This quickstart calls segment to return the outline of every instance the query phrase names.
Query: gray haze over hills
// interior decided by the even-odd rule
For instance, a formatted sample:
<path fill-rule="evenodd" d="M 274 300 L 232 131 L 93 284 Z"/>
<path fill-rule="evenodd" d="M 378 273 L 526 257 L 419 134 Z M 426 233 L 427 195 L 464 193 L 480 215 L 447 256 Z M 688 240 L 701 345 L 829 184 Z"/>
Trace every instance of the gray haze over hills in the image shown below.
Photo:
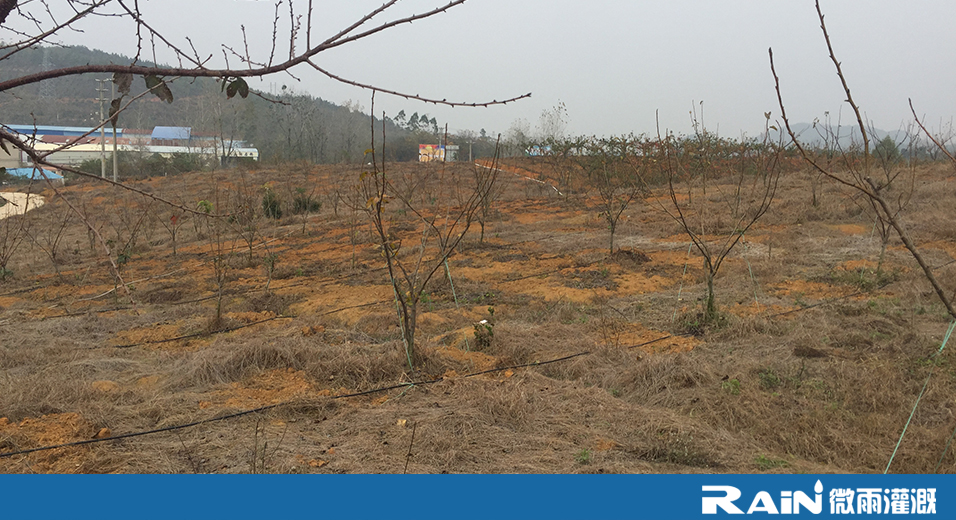
<path fill-rule="evenodd" d="M 816 147 L 824 147 L 828 141 L 833 145 L 845 149 L 856 147 L 862 148 L 863 144 L 862 135 L 857 125 L 836 126 L 819 123 L 791 123 L 791 127 L 801 143 Z M 914 143 L 919 143 L 918 134 L 912 129 L 902 129 L 890 131 L 872 127 L 866 129 L 871 146 L 889 136 L 899 148 L 904 148 L 910 144 L 911 140 L 915 136 Z M 777 130 L 770 130 L 770 137 L 774 142 L 781 136 Z M 791 141 L 783 128 L 784 142 Z"/>
<path fill-rule="evenodd" d="M 474 0 L 428 20 L 390 30 L 364 41 L 320 54 L 319 63 L 331 71 L 355 80 L 440 99 L 482 101 L 534 92 L 533 98 L 511 105 L 480 109 L 434 107 L 387 96 L 376 97 L 376 115 L 425 110 L 453 128 L 505 132 L 517 121 L 534 131 L 542 112 L 563 103 L 567 108 L 567 132 L 578 134 L 656 133 L 656 125 L 680 133 L 691 132 L 690 113 L 703 100 L 704 124 L 724 136 L 759 135 L 764 131 L 764 112 L 780 117 L 766 50 L 773 47 L 787 110 L 793 121 L 810 121 L 845 109 L 844 95 L 830 63 L 812 1 L 754 0 L 639 2 L 544 0 Z M 956 37 L 951 29 L 956 13 L 949 1 L 829 0 L 822 3 L 832 40 L 858 103 L 876 128 L 898 128 L 912 120 L 906 100 L 912 98 L 918 112 L 935 128 L 949 124 L 956 110 Z M 242 49 L 244 24 L 254 59 L 266 60 L 271 45 L 275 3 L 251 0 L 168 0 L 139 2 L 149 20 L 186 49 L 188 35 L 202 55 L 222 62 L 222 45 Z M 253 87 L 277 92 L 283 87 L 339 103 L 350 100 L 369 110 L 369 93 L 299 67 L 290 75 L 274 76 Z M 134 32 L 114 18 L 92 18 L 81 21 L 82 32 L 65 32 L 58 41 L 129 55 L 136 47 Z M 316 3 L 317 34 L 326 37 L 382 4 L 380 0 Z M 406 0 L 393 9 L 395 17 L 421 12 L 437 5 L 421 0 Z M 26 30 L 26 20 L 12 16 L 8 24 Z M 282 14 L 278 33 L 287 32 L 288 15 Z M 299 14 L 304 13 L 306 2 L 296 0 L 293 5 Z M 161 62 L 172 59 L 159 48 L 156 59 Z M 288 41 L 279 39 L 279 52 L 288 52 Z M 9 41 L 14 36 L 0 28 L 0 38 Z"/>

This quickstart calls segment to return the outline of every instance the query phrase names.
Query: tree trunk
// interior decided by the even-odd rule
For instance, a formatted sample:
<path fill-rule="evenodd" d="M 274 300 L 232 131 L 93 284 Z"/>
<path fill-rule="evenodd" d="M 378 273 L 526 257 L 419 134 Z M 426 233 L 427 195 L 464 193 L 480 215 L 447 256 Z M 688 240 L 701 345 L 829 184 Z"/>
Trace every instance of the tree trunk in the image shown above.
<path fill-rule="evenodd" d="M 415 341 L 415 333 L 417 318 L 417 299 L 402 307 L 403 313 L 402 319 L 403 327 L 403 336 L 406 358 L 410 370 L 413 370 L 416 362 Z"/>
<path fill-rule="evenodd" d="M 878 259 L 878 263 L 876 271 L 876 283 L 879 283 L 882 278 L 882 270 L 885 257 L 890 237 L 889 233 L 890 233 L 889 229 L 885 229 L 882 234 L 881 239 L 881 249 L 880 254 Z"/>
<path fill-rule="evenodd" d="M 609 255 L 613 255 L 614 249 L 614 239 L 616 228 L 616 222 L 609 219 L 610 234 L 609 241 Z"/>
<path fill-rule="evenodd" d="M 222 287 L 220 286 L 217 291 L 216 310 L 215 320 L 213 326 L 213 330 L 218 330 L 221 328 L 222 320 L 222 304 L 223 296 Z"/>
<path fill-rule="evenodd" d="M 932 270 L 928 265 L 906 232 L 898 222 L 885 199 L 879 191 L 876 186 L 870 179 L 866 179 L 873 190 L 873 194 L 866 194 L 876 200 L 882 208 L 889 222 L 919 265 L 948 312 L 952 317 L 956 318 L 956 310 L 953 303 L 946 295 L 942 287 L 936 278 Z"/>
<path fill-rule="evenodd" d="M 716 305 L 714 289 L 714 273 L 708 270 L 707 277 L 707 289 L 708 289 L 704 321 L 708 323 L 713 323 L 717 321 L 718 317 L 717 305 Z"/>

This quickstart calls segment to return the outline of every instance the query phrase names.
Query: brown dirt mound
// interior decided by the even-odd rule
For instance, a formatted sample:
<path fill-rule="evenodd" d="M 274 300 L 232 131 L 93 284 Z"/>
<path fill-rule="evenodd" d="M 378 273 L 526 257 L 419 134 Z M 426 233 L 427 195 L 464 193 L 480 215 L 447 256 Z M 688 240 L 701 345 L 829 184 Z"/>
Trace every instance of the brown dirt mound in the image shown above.
<path fill-rule="evenodd" d="M 0 449 L 5 452 L 74 442 L 94 438 L 101 429 L 77 413 L 59 413 L 24 419 L 18 423 L 11 423 L 5 418 L 0 418 Z M 21 458 L 8 458 L 0 459 L 0 472 L 74 473 L 89 471 L 84 461 L 88 460 L 89 447 L 74 447 L 33 453 Z"/>
<path fill-rule="evenodd" d="M 466 351 L 453 347 L 440 347 L 435 351 L 441 356 L 446 357 L 454 361 L 463 365 L 472 372 L 482 371 L 497 367 L 498 359 L 493 356 L 477 351 Z"/>
<path fill-rule="evenodd" d="M 249 409 L 271 404 L 290 401 L 294 399 L 309 396 L 325 396 L 332 395 L 335 391 L 328 389 L 317 389 L 303 371 L 298 371 L 292 368 L 270 370 L 241 382 L 232 383 L 227 389 L 218 391 L 212 401 L 220 407 L 243 409 Z M 201 403 L 199 407 L 207 407 L 211 404 Z M 346 393 L 346 389 L 340 389 L 342 393 Z"/>

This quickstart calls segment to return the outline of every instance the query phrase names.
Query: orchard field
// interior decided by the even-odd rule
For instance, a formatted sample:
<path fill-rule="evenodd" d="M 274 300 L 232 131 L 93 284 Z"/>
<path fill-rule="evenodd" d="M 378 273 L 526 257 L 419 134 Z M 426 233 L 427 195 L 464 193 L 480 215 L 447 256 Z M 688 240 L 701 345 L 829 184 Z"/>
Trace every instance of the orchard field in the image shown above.
<path fill-rule="evenodd" d="M 703 195 L 654 183 L 622 211 L 610 251 L 607 209 L 597 188 L 579 187 L 571 193 L 551 181 L 559 176 L 546 159 L 506 159 L 481 214 L 419 296 L 415 359 L 408 365 L 396 305 L 385 256 L 365 199 L 354 191 L 363 170 L 358 166 L 293 166 L 203 172 L 129 182 L 135 188 L 197 212 L 169 206 L 140 194 L 88 181 L 66 186 L 61 192 L 110 246 L 110 258 L 85 222 L 48 188 L 33 188 L 47 203 L 23 215 L 0 220 L 0 260 L 5 260 L 0 294 L 0 471 L 11 473 L 316 473 L 882 472 L 928 377 L 928 385 L 889 471 L 904 473 L 953 472 L 956 454 L 944 450 L 953 431 L 956 382 L 952 346 L 937 354 L 951 318 L 895 234 L 886 240 L 867 203 L 846 187 L 817 180 L 802 164 L 782 169 L 770 209 L 739 237 L 713 281 L 719 319 L 705 320 L 707 268 L 683 226 L 670 215 L 678 204 L 699 208 L 710 235 L 734 236 L 735 221 L 720 222 L 724 196 L 743 184 L 717 177 Z M 950 164 L 924 163 L 912 168 L 903 220 L 937 277 L 951 289 L 956 276 L 956 174 Z M 484 167 L 465 165 L 396 164 L 389 174 L 417 211 L 395 201 L 382 207 L 395 258 L 414 260 L 431 207 L 456 206 L 443 184 L 466 186 Z M 26 453 L 22 451 L 81 441 L 94 442 Z"/>

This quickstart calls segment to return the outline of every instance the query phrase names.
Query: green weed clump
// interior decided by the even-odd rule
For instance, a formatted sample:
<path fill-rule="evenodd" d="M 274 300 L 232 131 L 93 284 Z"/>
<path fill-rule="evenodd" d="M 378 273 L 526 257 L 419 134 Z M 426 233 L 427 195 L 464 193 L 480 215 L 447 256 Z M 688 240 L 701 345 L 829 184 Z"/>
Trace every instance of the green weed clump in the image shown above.
<path fill-rule="evenodd" d="M 580 451 L 575 454 L 575 459 L 578 464 L 585 465 L 590 464 L 592 456 L 590 450 L 585 449 Z"/>
<path fill-rule="evenodd" d="M 779 459 L 774 459 L 761 455 L 757 455 L 754 462 L 759 471 L 766 471 L 778 468 L 784 468 L 789 467 L 789 463 L 785 460 Z"/>
<path fill-rule="evenodd" d="M 476 345 L 476 348 L 480 350 L 491 346 L 494 336 L 494 323 L 492 320 L 494 316 L 494 308 L 489 306 L 488 310 L 492 319 L 486 319 L 474 324 L 474 333 Z"/>
<path fill-rule="evenodd" d="M 761 388 L 768 390 L 772 390 L 780 386 L 782 382 L 779 376 L 777 376 L 771 368 L 758 373 Z"/>
<path fill-rule="evenodd" d="M 262 207 L 264 215 L 275 220 L 281 219 L 283 213 L 281 205 L 281 199 L 270 187 L 266 186 L 264 195 L 262 201 Z"/>
<path fill-rule="evenodd" d="M 292 213 L 296 215 L 304 213 L 317 213 L 321 208 L 321 203 L 317 200 L 313 198 L 311 194 L 306 194 L 303 188 L 296 188 L 296 194 L 293 199 L 292 209 Z"/>
<path fill-rule="evenodd" d="M 739 379 L 734 378 L 721 382 L 721 389 L 733 395 L 740 395 L 741 389 L 741 385 Z"/>
<path fill-rule="evenodd" d="M 900 276 L 900 272 L 897 268 L 891 271 L 883 270 L 862 269 L 860 270 L 837 270 L 830 273 L 830 281 L 833 283 L 851 286 L 859 288 L 859 290 L 869 292 L 877 289 L 898 280 Z"/>

